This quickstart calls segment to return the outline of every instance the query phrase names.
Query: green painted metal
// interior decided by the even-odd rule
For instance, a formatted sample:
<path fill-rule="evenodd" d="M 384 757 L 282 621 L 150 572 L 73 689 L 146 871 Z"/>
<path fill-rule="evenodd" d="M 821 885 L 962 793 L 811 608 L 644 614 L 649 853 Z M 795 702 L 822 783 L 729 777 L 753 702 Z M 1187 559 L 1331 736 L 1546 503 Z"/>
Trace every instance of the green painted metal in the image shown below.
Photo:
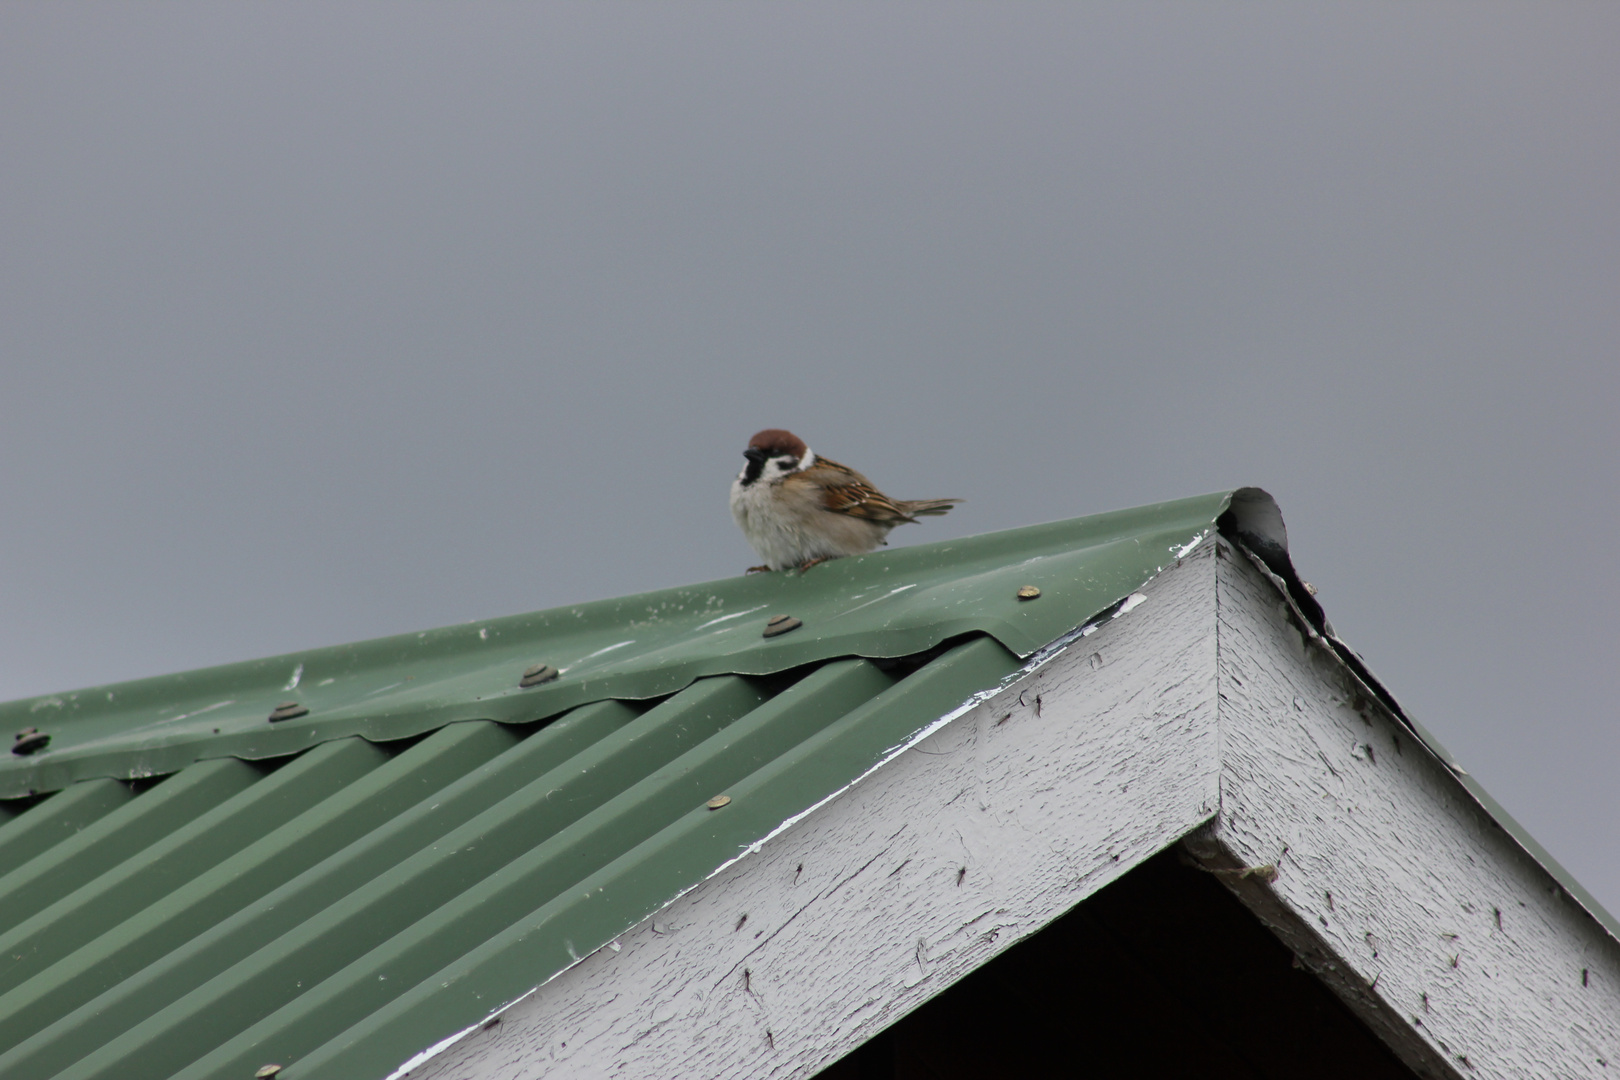
<path fill-rule="evenodd" d="M 260 772 L 253 766 L 230 759 L 203 763 L 167 782 L 182 785 L 195 773 L 206 775 L 215 791 L 227 784 L 241 784 L 235 794 L 200 813 L 155 842 L 133 853 L 62 899 L 0 935 L 0 990 L 9 989 L 150 903 L 160 899 L 245 844 L 296 815 L 303 805 L 356 780 L 385 756 L 364 740 L 346 739 L 320 746 L 254 784 Z"/>
<path fill-rule="evenodd" d="M 1194 538 L 1206 534 L 1231 500 L 1228 492 L 1066 521 L 838 560 L 798 573 L 756 575 L 179 674 L 0 705 L 0 731 L 32 725 L 52 736 L 47 750 L 0 761 L 0 799 L 53 790 L 86 778 L 148 776 L 173 772 L 199 759 L 226 756 L 255 759 L 292 754 L 317 742 L 354 735 L 383 740 L 423 734 L 459 720 L 529 722 L 555 716 L 582 703 L 610 698 L 640 700 L 666 696 L 702 677 L 723 674 L 766 675 L 842 656 L 894 657 L 917 653 L 964 634 L 985 633 L 1025 657 L 1150 578 Z M 518 686 L 523 669 L 543 661 L 562 669 L 562 678 L 527 690 Z M 804 626 L 780 637 L 762 638 L 765 620 L 778 612 L 799 617 Z M 275 724 L 267 719 L 273 707 L 288 699 L 308 706 L 309 715 Z M 1041 599 L 1022 603 L 1015 594 L 1023 584 L 1041 588 Z"/>
<path fill-rule="evenodd" d="M 107 815 L 0 879 L 0 909 L 6 913 L 6 931 L 0 933 L 0 941 L 15 952 L 19 945 L 13 932 L 22 921 L 106 872 L 108 867 L 141 854 L 188 822 L 206 814 L 223 801 L 250 786 L 261 775 L 254 766 L 232 759 L 222 759 L 191 769 L 152 790 L 130 813 Z M 13 966 L 0 959 L 0 984 L 9 978 Z"/>
<path fill-rule="evenodd" d="M 609 701 L 576 710 L 422 800 L 408 810 L 246 906 L 237 912 L 0 1054 L 0 1075 L 48 1077 L 84 1056 L 83 1033 L 88 1028 L 112 1044 L 101 1051 L 106 1055 L 135 1038 L 126 1032 L 249 955 L 295 929 L 347 895 L 361 889 L 414 854 L 434 847 L 444 836 L 540 775 L 547 775 L 639 715 L 633 706 Z"/>
<path fill-rule="evenodd" d="M 53 1020 L 122 982 L 329 855 L 379 827 L 518 741 L 512 733 L 498 726 L 480 723 L 449 726 L 326 798 L 125 921 L 114 926 L 57 963 L 0 996 L 0 1045 L 13 1046 L 48 1026 Z"/>
<path fill-rule="evenodd" d="M 99 1055 L 63 1072 L 63 1076 L 127 1076 L 136 1065 L 164 1076 L 178 1071 L 194 1048 L 223 1031 L 239 1031 L 256 1023 L 291 996 L 301 997 L 343 966 L 451 902 L 472 885 L 483 891 L 508 862 L 668 761 L 671 756 L 757 706 L 767 695 L 746 679 L 722 677 L 694 685 L 533 780 L 464 824 L 316 913 L 126 1033 L 115 1052 Z"/>
<path fill-rule="evenodd" d="M 7 875 L 40 854 L 73 836 L 132 797 L 133 792 L 128 784 L 104 779 L 84 781 L 71 786 L 24 816 L 19 812 L 15 823 L 8 820 L 0 831 L 0 875 Z"/>
<path fill-rule="evenodd" d="M 549 935 L 559 955 L 554 966 L 532 967 L 522 960 L 504 967 L 533 984 L 535 970 L 558 971 L 663 905 L 692 880 L 689 876 L 666 891 L 636 890 L 629 908 L 599 895 L 592 884 L 594 874 L 689 812 L 710 815 L 704 800 L 744 776 L 761 753 L 807 738 L 819 724 L 873 698 L 893 681 L 863 660 L 834 663 L 693 747 L 664 766 L 549 836 L 510 864 L 380 944 L 176 1076 L 185 1077 L 228 1075 L 257 1060 L 296 1060 L 370 1016 L 399 995 L 386 983 L 399 980 L 415 987 L 475 947 L 544 906 L 544 901 L 582 904 L 615 930 L 606 936 Z M 489 1009 L 474 1002 L 454 1013 L 433 1005 L 439 1024 L 453 1017 L 459 1027 L 478 1022 Z M 390 1038 L 372 1036 L 378 1060 L 392 1055 L 397 1044 Z M 352 1062 L 334 1064 L 331 1075 L 351 1075 Z M 398 1028 L 407 1031 L 419 1017 Z"/>

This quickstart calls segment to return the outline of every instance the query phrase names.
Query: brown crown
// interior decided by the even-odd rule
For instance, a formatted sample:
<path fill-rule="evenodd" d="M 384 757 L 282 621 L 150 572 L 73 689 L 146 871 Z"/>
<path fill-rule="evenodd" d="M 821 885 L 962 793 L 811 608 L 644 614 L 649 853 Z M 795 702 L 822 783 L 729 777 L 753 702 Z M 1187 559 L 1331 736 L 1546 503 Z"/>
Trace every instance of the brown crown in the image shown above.
<path fill-rule="evenodd" d="M 790 432 L 782 429 L 766 429 L 755 434 L 749 442 L 749 448 L 762 450 L 769 456 L 790 455 L 796 457 L 803 457 L 808 448 L 804 442 Z"/>

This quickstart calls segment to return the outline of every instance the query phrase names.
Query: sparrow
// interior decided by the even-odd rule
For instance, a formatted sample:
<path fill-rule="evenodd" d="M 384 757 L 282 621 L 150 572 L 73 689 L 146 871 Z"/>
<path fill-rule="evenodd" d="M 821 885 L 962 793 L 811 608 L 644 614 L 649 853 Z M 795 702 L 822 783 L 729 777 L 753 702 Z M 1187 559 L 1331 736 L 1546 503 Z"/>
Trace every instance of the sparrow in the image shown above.
<path fill-rule="evenodd" d="M 944 514 L 961 499 L 893 500 L 878 490 L 859 472 L 815 454 L 800 438 L 783 429 L 766 429 L 754 435 L 744 453 L 747 464 L 731 485 L 730 506 L 736 522 L 765 564 L 749 568 L 749 573 L 767 570 L 806 569 L 828 559 L 868 552 L 885 543 L 887 534 L 898 524 L 916 521 L 919 516 Z"/>

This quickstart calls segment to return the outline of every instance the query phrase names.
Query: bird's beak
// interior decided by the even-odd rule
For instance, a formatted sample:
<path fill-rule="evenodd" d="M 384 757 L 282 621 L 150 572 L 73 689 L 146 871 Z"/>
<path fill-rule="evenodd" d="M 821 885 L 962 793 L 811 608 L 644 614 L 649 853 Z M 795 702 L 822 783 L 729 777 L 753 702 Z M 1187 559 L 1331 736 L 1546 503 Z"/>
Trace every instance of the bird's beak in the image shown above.
<path fill-rule="evenodd" d="M 751 462 L 758 462 L 762 461 L 768 456 L 765 450 L 757 447 L 750 447 L 743 452 L 743 456 Z"/>

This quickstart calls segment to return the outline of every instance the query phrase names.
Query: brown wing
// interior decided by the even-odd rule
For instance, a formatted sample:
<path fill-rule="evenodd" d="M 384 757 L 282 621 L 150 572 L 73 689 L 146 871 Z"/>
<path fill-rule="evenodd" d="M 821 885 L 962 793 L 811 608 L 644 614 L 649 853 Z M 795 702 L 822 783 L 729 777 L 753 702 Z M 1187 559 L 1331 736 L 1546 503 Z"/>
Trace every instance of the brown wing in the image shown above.
<path fill-rule="evenodd" d="M 854 470 L 827 459 L 818 457 L 814 466 L 797 475 L 814 481 L 822 488 L 821 503 L 826 510 L 885 524 L 894 524 L 916 521 L 891 499 L 879 491 L 863 476 Z"/>

